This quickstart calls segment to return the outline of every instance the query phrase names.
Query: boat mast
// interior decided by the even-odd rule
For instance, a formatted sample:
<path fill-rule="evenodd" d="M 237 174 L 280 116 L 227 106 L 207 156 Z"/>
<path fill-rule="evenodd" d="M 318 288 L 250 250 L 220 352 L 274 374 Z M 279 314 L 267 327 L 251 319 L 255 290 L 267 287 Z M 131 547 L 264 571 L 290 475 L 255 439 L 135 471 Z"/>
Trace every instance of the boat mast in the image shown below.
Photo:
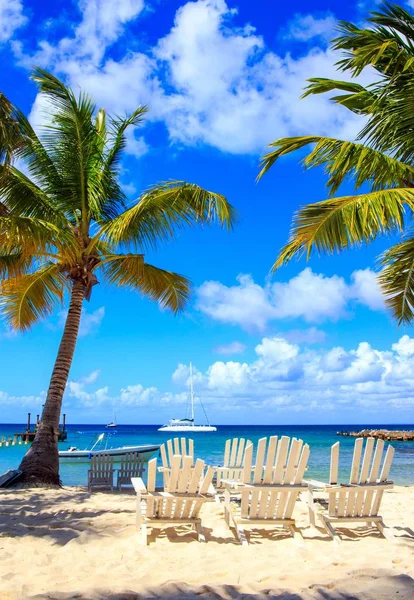
<path fill-rule="evenodd" d="M 192 364 L 190 361 L 190 389 L 191 409 L 191 418 L 193 426 L 194 426 L 194 400 L 193 381 L 193 377 Z"/>

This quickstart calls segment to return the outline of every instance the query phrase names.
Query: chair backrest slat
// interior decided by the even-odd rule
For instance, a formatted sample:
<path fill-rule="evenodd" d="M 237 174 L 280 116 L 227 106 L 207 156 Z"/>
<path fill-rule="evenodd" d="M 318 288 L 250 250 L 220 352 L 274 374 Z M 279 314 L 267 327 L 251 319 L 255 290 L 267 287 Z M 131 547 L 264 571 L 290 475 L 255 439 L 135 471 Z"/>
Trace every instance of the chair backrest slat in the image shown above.
<path fill-rule="evenodd" d="M 201 459 L 197 459 L 195 466 L 193 470 L 189 485 L 188 491 L 193 494 L 197 493 L 200 483 L 201 478 L 203 474 L 204 468 L 204 463 Z"/>
<path fill-rule="evenodd" d="M 269 442 L 267 452 L 266 462 L 263 479 L 264 483 L 271 483 L 273 478 L 273 471 L 275 467 L 274 462 L 275 462 L 275 458 L 278 436 L 271 436 Z"/>
<path fill-rule="evenodd" d="M 189 484 L 191 474 L 192 460 L 190 456 L 185 456 L 183 459 L 183 464 L 181 470 L 179 474 L 177 489 L 178 493 L 183 493 L 187 492 Z"/>
<path fill-rule="evenodd" d="M 243 460 L 244 450 L 246 440 L 244 438 L 240 438 L 238 446 L 237 456 L 236 458 L 235 465 L 233 466 L 239 467 L 243 464 Z"/>
<path fill-rule="evenodd" d="M 231 440 L 229 438 L 225 443 L 225 448 L 223 465 L 224 467 L 228 467 L 230 463 L 229 461 L 230 457 Z"/>
<path fill-rule="evenodd" d="M 380 476 L 380 482 L 382 482 L 387 481 L 390 470 L 395 450 L 391 445 L 389 445 L 386 454 Z"/>
<path fill-rule="evenodd" d="M 331 453 L 330 476 L 330 484 L 336 485 L 338 482 L 339 455 L 340 443 L 336 442 L 331 449 Z"/>
<path fill-rule="evenodd" d="M 235 466 L 237 453 L 238 439 L 239 438 L 234 438 L 232 441 L 230 459 L 230 466 Z"/>
<path fill-rule="evenodd" d="M 214 474 L 214 469 L 210 466 L 209 466 L 205 475 L 200 485 L 199 492 L 201 494 L 207 494 L 211 485 Z"/>
<path fill-rule="evenodd" d="M 283 482 L 284 476 L 284 469 L 286 462 L 288 451 L 290 438 L 286 436 L 282 436 L 282 437 L 279 441 L 276 454 L 276 459 L 273 479 L 273 483 L 279 484 Z"/>
<path fill-rule="evenodd" d="M 377 480 L 379 472 L 384 446 L 384 440 L 378 439 L 376 443 L 376 447 L 375 449 L 374 456 L 370 473 L 368 478 L 368 482 L 371 483 L 375 482 Z"/>
<path fill-rule="evenodd" d="M 147 488 L 149 492 L 155 492 L 156 478 L 157 458 L 152 458 L 148 463 L 148 469 Z"/>
<path fill-rule="evenodd" d="M 245 452 L 244 460 L 243 479 L 243 483 L 251 483 L 252 470 L 253 454 L 253 443 L 248 443 Z"/>
<path fill-rule="evenodd" d="M 258 443 L 257 451 L 256 456 L 256 462 L 254 472 L 254 483 L 261 483 L 263 476 L 263 467 L 265 456 L 266 442 L 266 438 L 261 438 Z"/>
<path fill-rule="evenodd" d="M 291 484 L 293 479 L 296 473 L 301 448 L 303 444 L 303 441 L 295 438 L 293 438 L 291 445 L 286 467 L 283 480 L 283 483 Z"/>
<path fill-rule="evenodd" d="M 355 442 L 353 456 L 351 471 L 350 478 L 350 483 L 354 484 L 358 483 L 360 466 L 363 444 L 363 438 L 357 438 Z"/>
<path fill-rule="evenodd" d="M 366 483 L 368 478 L 369 469 L 372 455 L 374 443 L 374 438 L 367 438 L 361 472 L 360 477 L 360 483 Z"/>
<path fill-rule="evenodd" d="M 170 475 L 168 479 L 166 487 L 168 492 L 172 493 L 176 492 L 181 469 L 182 456 L 178 454 L 173 456 L 171 470 Z"/>

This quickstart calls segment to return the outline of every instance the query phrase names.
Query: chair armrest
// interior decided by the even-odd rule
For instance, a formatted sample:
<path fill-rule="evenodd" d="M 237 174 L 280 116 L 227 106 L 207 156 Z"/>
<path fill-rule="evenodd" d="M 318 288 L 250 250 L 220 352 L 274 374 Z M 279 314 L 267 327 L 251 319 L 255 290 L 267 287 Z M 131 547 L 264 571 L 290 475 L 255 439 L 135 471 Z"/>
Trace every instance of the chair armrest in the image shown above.
<path fill-rule="evenodd" d="M 325 488 L 330 486 L 330 484 L 318 480 L 310 479 L 303 479 L 302 482 L 307 485 L 313 488 Z"/>
<path fill-rule="evenodd" d="M 142 479 L 143 478 L 131 478 L 131 482 L 133 486 L 136 493 L 143 493 L 147 494 L 147 489 Z"/>
<path fill-rule="evenodd" d="M 224 479 L 220 482 L 225 486 L 226 489 L 236 488 L 238 487 L 242 487 L 245 485 L 242 483 L 234 480 L 230 480 Z"/>

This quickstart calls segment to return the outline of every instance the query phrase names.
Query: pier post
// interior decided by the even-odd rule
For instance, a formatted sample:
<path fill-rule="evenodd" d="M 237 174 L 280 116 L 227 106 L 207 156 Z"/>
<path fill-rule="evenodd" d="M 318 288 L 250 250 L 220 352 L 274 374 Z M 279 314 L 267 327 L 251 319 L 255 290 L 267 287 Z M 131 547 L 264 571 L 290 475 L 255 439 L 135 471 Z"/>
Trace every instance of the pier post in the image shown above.
<path fill-rule="evenodd" d="M 27 428 L 28 433 L 30 431 L 31 419 L 31 413 L 29 411 L 28 415 Z"/>
<path fill-rule="evenodd" d="M 63 420 L 62 429 L 63 433 L 65 431 L 66 421 L 66 413 L 63 414 Z"/>

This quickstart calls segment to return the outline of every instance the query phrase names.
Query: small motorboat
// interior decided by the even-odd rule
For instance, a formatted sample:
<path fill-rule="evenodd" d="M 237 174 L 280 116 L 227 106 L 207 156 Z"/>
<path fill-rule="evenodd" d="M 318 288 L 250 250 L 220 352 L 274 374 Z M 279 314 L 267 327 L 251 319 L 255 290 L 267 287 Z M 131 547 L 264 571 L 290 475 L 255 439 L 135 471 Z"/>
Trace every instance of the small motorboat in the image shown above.
<path fill-rule="evenodd" d="M 113 457 L 115 462 L 121 462 L 122 457 L 130 453 L 139 453 L 142 458 L 147 462 L 151 458 L 159 451 L 160 445 L 150 444 L 152 445 L 138 445 L 124 446 L 113 448 L 95 449 L 98 443 L 102 441 L 105 434 L 101 434 L 91 448 L 82 450 L 72 446 L 65 450 L 59 451 L 59 461 L 65 463 L 89 462 L 92 456 L 101 455 L 109 455 Z"/>

